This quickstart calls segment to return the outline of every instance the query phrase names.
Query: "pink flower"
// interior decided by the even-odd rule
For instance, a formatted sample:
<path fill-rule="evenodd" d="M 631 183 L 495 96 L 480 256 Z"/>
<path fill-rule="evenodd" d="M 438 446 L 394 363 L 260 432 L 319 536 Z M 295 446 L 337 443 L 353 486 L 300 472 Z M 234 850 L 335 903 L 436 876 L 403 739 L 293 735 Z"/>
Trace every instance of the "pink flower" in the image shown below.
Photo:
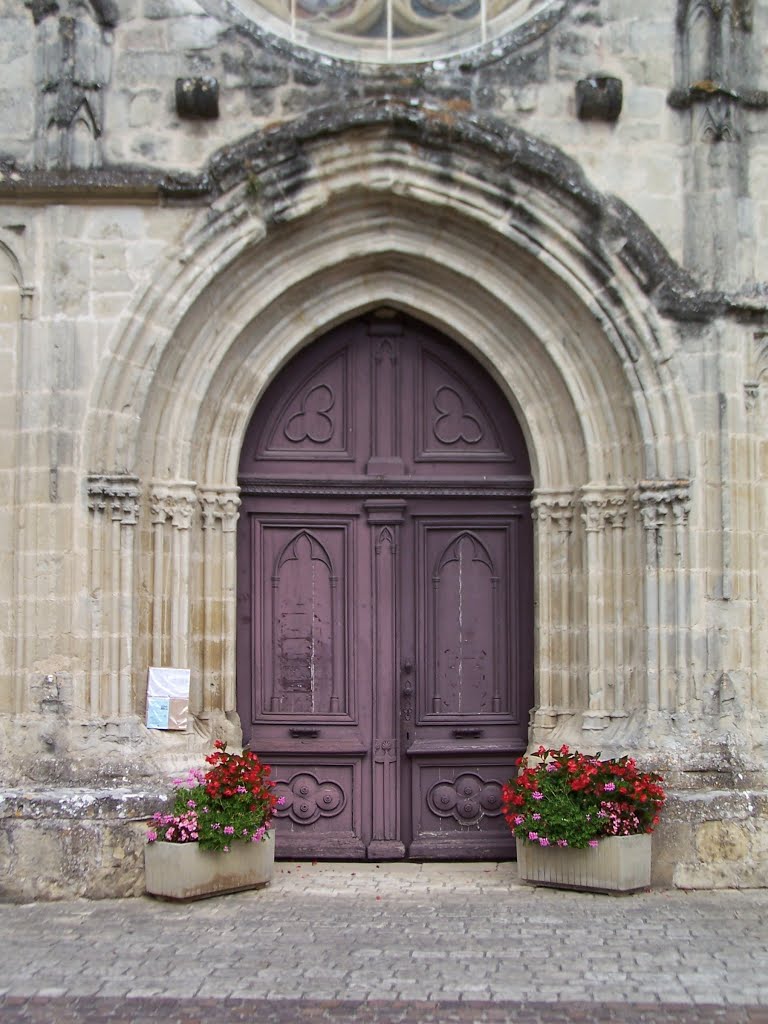
<path fill-rule="evenodd" d="M 542 793 L 538 791 L 535 791 L 531 794 L 533 799 L 538 800 L 542 800 L 544 797 L 543 793 Z"/>
<path fill-rule="evenodd" d="M 598 846 L 599 844 L 598 840 L 594 839 L 589 841 L 588 845 L 593 848 Z"/>
<path fill-rule="evenodd" d="M 515 824 L 519 826 L 519 825 L 523 824 L 524 820 L 525 820 L 523 815 L 516 815 L 513 820 Z"/>
<path fill-rule="evenodd" d="M 149 829 L 146 836 L 148 844 L 157 840 L 157 832 L 153 829 Z"/>
<path fill-rule="evenodd" d="M 233 826 L 225 826 L 223 830 L 225 835 L 233 835 L 235 830 Z"/>
<path fill-rule="evenodd" d="M 567 847 L 568 845 L 568 841 L 564 839 L 559 839 L 556 844 L 560 847 Z"/>
<path fill-rule="evenodd" d="M 537 841 L 539 837 L 538 838 L 538 833 L 534 831 L 529 831 L 528 835 L 528 839 L 531 841 Z"/>
<path fill-rule="evenodd" d="M 545 847 L 550 845 L 549 841 L 546 837 L 542 837 L 538 840 L 540 846 Z"/>
<path fill-rule="evenodd" d="M 537 821 L 541 820 L 541 815 L 538 813 L 534 813 L 532 816 L 533 820 Z"/>

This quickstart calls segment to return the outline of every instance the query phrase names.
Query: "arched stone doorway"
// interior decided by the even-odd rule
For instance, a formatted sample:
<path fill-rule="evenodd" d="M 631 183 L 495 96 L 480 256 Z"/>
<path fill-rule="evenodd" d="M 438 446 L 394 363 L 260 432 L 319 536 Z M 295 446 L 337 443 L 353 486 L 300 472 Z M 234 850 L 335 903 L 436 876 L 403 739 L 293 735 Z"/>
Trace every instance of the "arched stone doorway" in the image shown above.
<path fill-rule="evenodd" d="M 529 711 L 533 704 L 532 478 L 523 434 L 500 388 L 470 356 L 437 331 L 403 314 L 383 309 L 341 324 L 296 356 L 270 386 L 247 430 L 240 462 L 241 501 L 238 549 L 238 709 L 245 739 L 271 761 L 284 802 L 278 834 L 278 852 L 288 856 L 485 858 L 512 854 L 514 845 L 501 815 L 501 788 L 527 744 Z"/>
<path fill-rule="evenodd" d="M 524 434 L 534 484 L 535 696 L 529 744 L 566 742 L 609 753 L 679 751 L 676 716 L 701 685 L 691 675 L 693 645 L 701 643 L 701 599 L 689 536 L 689 515 L 702 514 L 692 479 L 693 433 L 675 332 L 632 271 L 634 247 L 616 241 L 624 223 L 612 201 L 600 198 L 553 153 L 547 165 L 520 164 L 520 136 L 492 144 L 468 133 L 461 193 L 447 187 L 433 153 L 394 127 L 371 125 L 321 135 L 306 144 L 313 173 L 288 207 L 255 209 L 239 158 L 213 218 L 197 217 L 182 254 L 148 290 L 127 328 L 116 340 L 92 394 L 87 448 L 89 543 L 78 548 L 83 587 L 93 594 L 82 699 L 89 713 L 109 716 L 141 710 L 142 675 L 147 664 L 190 665 L 195 734 L 149 748 L 147 757 L 187 759 L 191 743 L 202 751 L 214 733 L 236 744 L 242 736 L 235 692 L 237 528 L 241 500 L 237 474 L 247 428 L 269 387 L 302 348 L 348 321 L 387 305 L 428 324 L 477 360 L 499 387 Z M 294 167 L 269 149 L 278 175 Z M 509 202 L 517 180 L 528 183 Z M 284 202 L 287 188 L 268 200 Z"/>

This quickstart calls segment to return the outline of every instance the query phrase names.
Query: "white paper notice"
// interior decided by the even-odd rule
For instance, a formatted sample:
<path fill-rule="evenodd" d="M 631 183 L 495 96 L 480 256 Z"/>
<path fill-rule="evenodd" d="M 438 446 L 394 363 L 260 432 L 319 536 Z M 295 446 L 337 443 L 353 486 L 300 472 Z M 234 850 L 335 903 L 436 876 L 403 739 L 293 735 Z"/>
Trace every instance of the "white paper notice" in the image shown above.
<path fill-rule="evenodd" d="M 151 729 L 184 731 L 187 727 L 190 682 L 190 669 L 181 669 L 158 667 L 150 667 L 148 671 L 147 710 L 146 725 Z"/>

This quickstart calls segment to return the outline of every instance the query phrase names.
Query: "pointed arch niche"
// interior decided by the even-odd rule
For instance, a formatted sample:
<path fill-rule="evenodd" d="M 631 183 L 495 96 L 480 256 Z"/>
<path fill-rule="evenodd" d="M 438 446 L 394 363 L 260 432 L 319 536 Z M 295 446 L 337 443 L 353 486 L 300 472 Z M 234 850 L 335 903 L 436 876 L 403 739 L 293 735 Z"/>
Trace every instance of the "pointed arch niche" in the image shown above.
<path fill-rule="evenodd" d="M 199 716 L 234 712 L 235 574 L 238 464 L 245 430 L 267 385 L 299 349 L 345 320 L 385 305 L 430 324 L 468 350 L 497 380 L 525 433 L 535 483 L 536 551 L 536 701 L 533 736 L 575 738 L 585 729 L 612 729 L 617 738 L 629 718 L 675 709 L 687 696 L 692 605 L 688 544 L 689 416 L 675 368 L 673 331 L 662 321 L 621 254 L 620 224 L 601 234 L 611 205 L 592 192 L 577 170 L 558 156 L 536 172 L 470 137 L 453 151 L 454 172 L 446 174 L 433 152 L 391 126 L 370 125 L 301 141 L 299 162 L 281 162 L 275 145 L 258 206 L 232 163 L 213 217 L 201 218 L 178 261 L 169 261 L 104 365 L 91 407 L 89 473 L 106 474 L 125 466 L 142 491 L 135 535 L 135 601 L 138 620 L 152 625 L 134 648 L 134 675 L 139 680 L 148 663 L 185 659 L 193 670 L 193 711 Z M 106 699 L 96 679 L 92 691 L 95 704 Z"/>

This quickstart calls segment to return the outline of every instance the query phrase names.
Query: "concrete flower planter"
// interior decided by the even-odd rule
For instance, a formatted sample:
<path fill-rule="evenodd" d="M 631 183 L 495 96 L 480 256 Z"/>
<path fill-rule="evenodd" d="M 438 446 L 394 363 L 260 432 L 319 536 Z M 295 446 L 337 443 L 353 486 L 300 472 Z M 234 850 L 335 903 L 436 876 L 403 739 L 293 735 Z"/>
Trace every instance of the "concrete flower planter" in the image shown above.
<path fill-rule="evenodd" d="M 629 893 L 649 888 L 651 879 L 651 855 L 652 837 L 649 833 L 639 835 L 608 837 L 601 839 L 597 847 L 582 849 L 561 848 L 556 846 L 544 847 L 521 840 L 517 844 L 519 880 L 538 885 L 605 893 Z"/>
<path fill-rule="evenodd" d="M 257 843 L 234 842 L 229 852 L 201 850 L 197 843 L 178 844 L 163 842 L 155 842 L 145 846 L 145 888 L 147 893 L 166 899 L 190 900 L 262 887 L 271 881 L 274 867 L 274 831 L 270 831 L 264 840 Z"/>

